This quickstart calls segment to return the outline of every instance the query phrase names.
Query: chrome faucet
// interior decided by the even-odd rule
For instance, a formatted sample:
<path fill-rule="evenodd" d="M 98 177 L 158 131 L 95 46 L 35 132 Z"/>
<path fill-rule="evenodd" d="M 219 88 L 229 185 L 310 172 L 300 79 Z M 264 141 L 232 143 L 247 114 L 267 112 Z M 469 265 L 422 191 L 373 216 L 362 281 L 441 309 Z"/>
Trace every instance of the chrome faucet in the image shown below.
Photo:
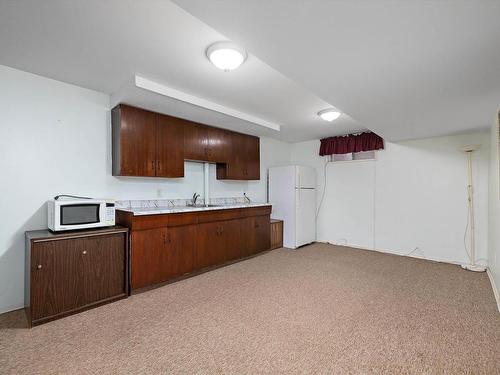
<path fill-rule="evenodd" d="M 251 202 L 250 198 L 245 194 L 247 193 L 243 193 L 244 197 L 247 202 L 247 203 L 251 203 Z"/>
<path fill-rule="evenodd" d="M 200 194 L 197 194 L 196 191 L 193 195 L 192 200 L 192 205 L 195 206 L 197 201 L 200 196 Z"/>

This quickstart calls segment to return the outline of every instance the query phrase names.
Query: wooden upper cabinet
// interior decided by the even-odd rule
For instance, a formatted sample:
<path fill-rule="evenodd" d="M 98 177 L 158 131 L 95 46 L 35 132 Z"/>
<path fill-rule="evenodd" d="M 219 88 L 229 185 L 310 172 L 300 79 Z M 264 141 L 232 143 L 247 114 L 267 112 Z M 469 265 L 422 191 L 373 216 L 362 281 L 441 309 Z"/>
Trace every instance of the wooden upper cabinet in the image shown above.
<path fill-rule="evenodd" d="M 119 105 L 112 110 L 113 168 L 113 175 L 122 176 L 141 176 L 154 177 L 156 174 L 156 165 L 157 117 L 156 113 L 125 105 Z"/>
<path fill-rule="evenodd" d="M 156 177 L 184 177 L 184 151 L 183 142 L 178 142 L 184 138 L 184 125 L 181 120 L 173 117 L 160 114 L 158 114 L 157 143 Z"/>
<path fill-rule="evenodd" d="M 217 179 L 242 180 L 260 180 L 260 141 L 258 137 L 243 134 L 234 132 L 231 132 L 229 144 L 230 142 L 229 152 L 226 165 L 217 165 Z"/>
<path fill-rule="evenodd" d="M 121 104 L 112 109 L 113 168 L 113 175 L 119 176 L 168 177 L 184 177 L 184 151 L 181 141 L 184 137 L 184 126 L 180 119 Z"/>
<path fill-rule="evenodd" d="M 156 113 L 126 105 L 121 104 L 112 109 L 113 169 L 113 175 L 118 176 L 169 177 L 175 178 L 184 176 L 184 160 L 200 161 L 217 163 L 217 179 L 236 180 L 260 180 L 259 138 L 166 115 Z"/>
<path fill-rule="evenodd" d="M 245 152 L 244 165 L 244 173 L 245 179 L 252 180 L 260 180 L 260 141 L 258 137 L 251 136 L 245 135 L 244 140 L 244 148 Z"/>
<path fill-rule="evenodd" d="M 184 155 L 187 160 L 204 161 L 208 161 L 208 127 L 200 124 L 187 121 L 184 121 Z"/>
<path fill-rule="evenodd" d="M 208 157 L 208 162 L 223 163 L 227 162 L 230 146 L 230 136 L 231 132 L 220 128 L 208 127 L 207 147 Z"/>

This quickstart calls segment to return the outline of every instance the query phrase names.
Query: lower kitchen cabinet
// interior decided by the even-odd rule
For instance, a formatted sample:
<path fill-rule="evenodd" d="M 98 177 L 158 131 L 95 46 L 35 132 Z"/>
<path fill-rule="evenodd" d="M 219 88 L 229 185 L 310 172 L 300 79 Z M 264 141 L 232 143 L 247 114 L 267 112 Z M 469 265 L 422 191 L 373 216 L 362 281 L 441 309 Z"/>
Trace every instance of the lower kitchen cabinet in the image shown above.
<path fill-rule="evenodd" d="M 242 237 L 244 242 L 243 251 L 245 256 L 249 256 L 265 250 L 270 250 L 270 220 L 268 216 L 257 216 L 255 217 L 250 217 L 245 219 L 242 230 Z"/>
<path fill-rule="evenodd" d="M 52 320 L 110 301 L 126 297 L 128 293 L 128 228 L 111 228 L 99 230 L 55 234 L 48 231 L 36 231 L 26 232 L 26 265 L 25 302 L 29 324 L 34 325 Z"/>
<path fill-rule="evenodd" d="M 131 253 L 131 266 L 135 272 L 131 272 L 131 288 L 139 288 L 161 282 L 162 278 L 161 265 L 161 260 L 164 244 L 164 238 L 166 234 L 166 228 L 157 228 L 138 231 L 131 236 L 131 249 L 135 249 Z"/>
<path fill-rule="evenodd" d="M 196 235 L 196 226 L 192 225 L 185 225 L 187 226 L 167 227 L 135 231 L 131 237 L 131 246 L 133 250 L 131 253 L 131 264 L 133 271 L 131 274 L 131 287 L 135 289 L 157 284 L 193 271 L 194 250 Z"/>
<path fill-rule="evenodd" d="M 200 269 L 224 263 L 244 256 L 241 250 L 240 238 L 241 228 L 239 220 L 229 220 L 225 221 L 220 221 L 198 224 L 197 240 L 195 268 Z"/>
<path fill-rule="evenodd" d="M 162 276 L 162 280 L 174 278 L 191 272 L 194 268 L 194 261 L 196 238 L 196 225 L 185 225 L 187 226 L 168 227 L 164 242 L 165 244 L 163 253 L 161 257 Z"/>
<path fill-rule="evenodd" d="M 203 223 L 198 225 L 197 232 L 197 244 L 195 260 L 195 268 L 200 269 L 223 263 L 225 260 L 224 245 L 224 241 L 222 234 L 221 224 L 218 222 L 211 222 L 209 223 Z"/>
<path fill-rule="evenodd" d="M 182 276 L 196 273 L 204 269 L 221 265 L 265 251 L 270 249 L 270 218 L 271 206 L 204 211 L 197 212 L 134 216 L 131 212 L 117 211 L 117 222 L 130 228 L 131 244 L 131 289 L 135 290 L 164 283 Z"/>

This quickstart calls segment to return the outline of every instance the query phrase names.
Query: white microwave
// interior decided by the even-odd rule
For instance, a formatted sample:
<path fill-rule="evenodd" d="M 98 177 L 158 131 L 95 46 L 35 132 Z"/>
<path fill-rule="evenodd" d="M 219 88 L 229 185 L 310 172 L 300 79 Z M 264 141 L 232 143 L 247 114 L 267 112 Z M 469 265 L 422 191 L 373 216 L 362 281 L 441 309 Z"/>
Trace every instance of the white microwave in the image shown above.
<path fill-rule="evenodd" d="M 48 225 L 49 229 L 56 232 L 60 231 L 95 228 L 115 225 L 115 201 L 107 199 L 62 199 L 57 197 L 48 201 Z"/>

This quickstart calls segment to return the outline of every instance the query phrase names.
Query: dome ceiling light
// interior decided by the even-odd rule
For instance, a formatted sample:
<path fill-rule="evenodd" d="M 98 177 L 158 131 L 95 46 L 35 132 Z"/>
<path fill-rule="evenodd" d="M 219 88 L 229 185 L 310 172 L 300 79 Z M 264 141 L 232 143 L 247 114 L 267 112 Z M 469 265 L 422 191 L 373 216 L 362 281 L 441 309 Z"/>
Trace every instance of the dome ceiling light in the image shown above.
<path fill-rule="evenodd" d="M 326 121 L 331 122 L 337 119 L 341 116 L 341 112 L 333 108 L 328 108 L 330 109 L 325 109 L 320 111 L 317 113 L 322 119 Z"/>
<path fill-rule="evenodd" d="M 247 53 L 245 50 L 234 43 L 230 42 L 216 42 L 208 47 L 206 51 L 207 58 L 218 68 L 227 72 L 237 69 L 247 58 Z"/>

